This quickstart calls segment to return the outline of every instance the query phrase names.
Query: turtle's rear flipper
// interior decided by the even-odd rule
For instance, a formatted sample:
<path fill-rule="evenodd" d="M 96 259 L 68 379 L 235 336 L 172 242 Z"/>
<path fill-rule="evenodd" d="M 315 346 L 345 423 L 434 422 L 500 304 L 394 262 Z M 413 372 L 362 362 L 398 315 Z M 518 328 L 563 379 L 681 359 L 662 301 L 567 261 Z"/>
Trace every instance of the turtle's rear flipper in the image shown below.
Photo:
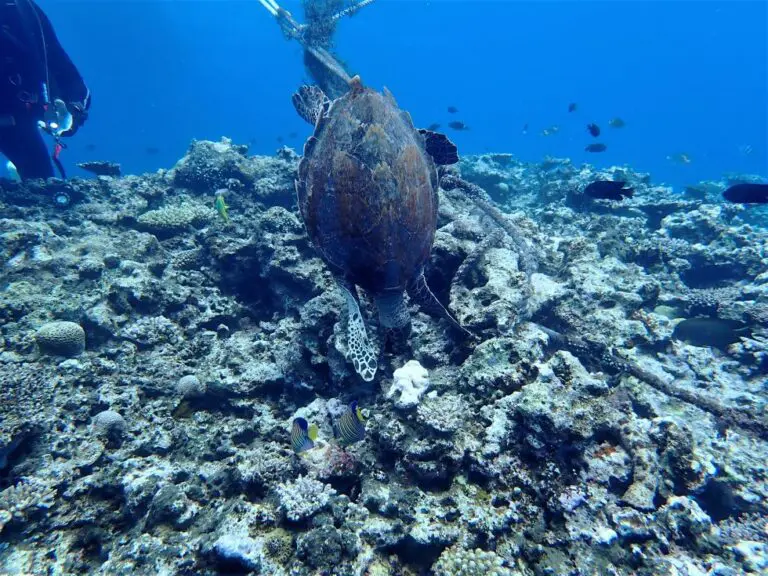
<path fill-rule="evenodd" d="M 377 368 L 377 353 L 367 336 L 365 324 L 360 310 L 355 287 L 339 281 L 338 285 L 347 302 L 348 312 L 347 344 L 348 352 L 348 358 L 352 363 L 356 371 L 364 381 L 371 381 L 375 376 Z"/>
<path fill-rule="evenodd" d="M 327 110 L 330 105 L 330 101 L 319 87 L 315 85 L 302 85 L 297 92 L 293 94 L 292 99 L 293 104 L 298 114 L 306 121 L 315 127 L 318 120 Z"/>
<path fill-rule="evenodd" d="M 410 298 L 418 304 L 421 310 L 430 315 L 448 320 L 452 326 L 460 331 L 468 337 L 475 336 L 469 331 L 463 327 L 439 301 L 430 290 L 422 272 L 407 286 L 407 291 Z"/>
<path fill-rule="evenodd" d="M 424 129 L 417 130 L 425 137 L 425 147 L 428 154 L 430 154 L 437 165 L 450 165 L 459 162 L 458 150 L 455 144 L 444 134 Z"/>

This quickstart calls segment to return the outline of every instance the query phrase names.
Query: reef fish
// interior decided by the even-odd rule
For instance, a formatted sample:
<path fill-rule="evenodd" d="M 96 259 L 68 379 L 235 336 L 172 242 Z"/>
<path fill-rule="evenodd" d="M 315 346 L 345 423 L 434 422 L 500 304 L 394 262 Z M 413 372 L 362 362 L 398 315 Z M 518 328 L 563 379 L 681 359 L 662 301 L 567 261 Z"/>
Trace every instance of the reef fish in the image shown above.
<path fill-rule="evenodd" d="M 667 160 L 673 162 L 680 164 L 690 164 L 692 160 L 688 154 L 684 153 L 677 153 L 679 154 L 670 155 L 666 157 Z"/>
<path fill-rule="evenodd" d="M 585 147 L 585 151 L 590 152 L 597 153 L 605 151 L 608 147 L 604 144 L 600 143 L 594 143 Z"/>
<path fill-rule="evenodd" d="M 318 432 L 318 427 L 314 424 L 310 425 L 305 418 L 298 417 L 293 420 L 291 434 L 291 445 L 294 451 L 299 454 L 314 447 Z"/>
<path fill-rule="evenodd" d="M 600 129 L 598 125 L 594 123 L 591 123 L 587 125 L 587 131 L 594 137 L 598 137 L 601 133 Z"/>
<path fill-rule="evenodd" d="M 723 197 L 728 201 L 733 203 L 750 204 L 754 203 L 759 204 L 764 204 L 768 203 L 768 184 L 746 183 L 742 183 L 730 187 L 723 192 Z"/>
<path fill-rule="evenodd" d="M 464 122 L 460 121 L 452 121 L 447 125 L 451 128 L 455 130 L 460 131 L 469 130 L 469 128 Z"/>
<path fill-rule="evenodd" d="M 356 401 L 353 401 L 347 408 L 334 425 L 334 435 L 341 446 L 347 446 L 363 440 L 365 435 L 365 427 L 362 413 Z"/>
<path fill-rule="evenodd" d="M 615 117 L 608 122 L 609 126 L 613 128 L 622 128 L 625 126 L 625 122 L 621 118 L 617 117 Z"/>
<path fill-rule="evenodd" d="M 749 331 L 747 325 L 740 321 L 711 318 L 692 318 L 684 320 L 676 325 L 672 335 L 673 338 L 684 341 L 695 346 L 706 346 L 715 348 L 725 351 L 730 345 L 739 341 L 741 336 L 747 336 Z"/>
<path fill-rule="evenodd" d="M 635 190 L 626 187 L 627 183 L 622 181 L 616 181 L 598 180 L 590 184 L 585 188 L 584 193 L 592 198 L 601 199 L 608 199 L 620 201 L 625 198 L 629 198 L 633 196 Z"/>
<path fill-rule="evenodd" d="M 448 106 L 447 111 L 448 113 L 453 114 L 457 113 L 458 111 L 458 109 L 454 106 Z"/>
<path fill-rule="evenodd" d="M 570 102 L 568 106 L 568 113 L 573 112 L 577 110 L 577 103 L 573 102 Z"/>
<path fill-rule="evenodd" d="M 752 145 L 747 144 L 745 145 L 739 146 L 738 149 L 741 154 L 746 156 L 751 155 L 754 150 Z"/>
<path fill-rule="evenodd" d="M 227 223 L 229 223 L 228 208 L 229 208 L 225 201 L 223 194 L 217 194 L 215 199 L 214 206 L 216 210 L 223 220 Z"/>

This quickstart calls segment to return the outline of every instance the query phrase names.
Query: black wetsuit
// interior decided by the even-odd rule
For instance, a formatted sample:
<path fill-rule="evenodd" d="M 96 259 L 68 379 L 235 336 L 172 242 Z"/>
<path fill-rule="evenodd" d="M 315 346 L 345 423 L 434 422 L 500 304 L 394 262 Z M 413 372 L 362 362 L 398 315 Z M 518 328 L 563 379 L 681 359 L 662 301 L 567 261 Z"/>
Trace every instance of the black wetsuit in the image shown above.
<path fill-rule="evenodd" d="M 13 162 L 22 178 L 46 178 L 54 175 L 49 149 L 37 124 L 44 116 L 47 103 L 57 99 L 64 101 L 73 117 L 73 126 L 61 136 L 71 136 L 85 120 L 90 103 L 90 94 L 80 74 L 60 44 L 48 18 L 32 0 L 0 0 L 0 152 Z"/>

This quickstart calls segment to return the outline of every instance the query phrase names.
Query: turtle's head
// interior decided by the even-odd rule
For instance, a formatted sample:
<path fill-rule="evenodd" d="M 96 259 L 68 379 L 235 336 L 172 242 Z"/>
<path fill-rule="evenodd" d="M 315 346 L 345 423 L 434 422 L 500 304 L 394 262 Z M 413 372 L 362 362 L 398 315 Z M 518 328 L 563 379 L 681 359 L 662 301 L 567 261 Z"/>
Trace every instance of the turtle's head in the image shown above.
<path fill-rule="evenodd" d="M 364 87 L 363 87 L 361 79 L 359 75 L 356 75 L 350 79 L 349 83 L 350 91 L 355 94 L 362 92 Z"/>

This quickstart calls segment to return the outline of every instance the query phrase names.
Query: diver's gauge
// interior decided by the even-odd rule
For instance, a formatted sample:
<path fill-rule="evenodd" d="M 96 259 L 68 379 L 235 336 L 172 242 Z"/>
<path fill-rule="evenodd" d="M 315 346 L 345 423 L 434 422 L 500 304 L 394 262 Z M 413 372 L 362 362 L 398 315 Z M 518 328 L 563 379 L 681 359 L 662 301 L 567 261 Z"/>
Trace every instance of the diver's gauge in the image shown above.
<path fill-rule="evenodd" d="M 68 207 L 71 203 L 71 198 L 69 194 L 65 192 L 61 191 L 54 194 L 53 199 L 54 205 L 59 208 L 64 208 Z"/>

